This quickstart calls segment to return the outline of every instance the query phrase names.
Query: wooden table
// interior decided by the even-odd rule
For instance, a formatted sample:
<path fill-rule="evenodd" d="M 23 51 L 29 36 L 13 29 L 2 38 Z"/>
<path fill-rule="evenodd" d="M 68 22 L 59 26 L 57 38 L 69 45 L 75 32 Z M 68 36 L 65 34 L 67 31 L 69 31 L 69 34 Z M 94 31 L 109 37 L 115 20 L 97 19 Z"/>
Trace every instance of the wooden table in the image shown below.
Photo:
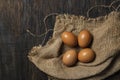
<path fill-rule="evenodd" d="M 29 51 L 33 46 L 41 44 L 43 37 L 34 37 L 30 35 L 30 34 L 26 32 L 26 29 L 28 29 L 32 32 L 36 34 L 41 34 L 46 31 L 45 30 L 43 22 L 44 17 L 49 14 L 52 13 L 58 13 L 62 14 L 65 13 L 79 15 L 87 16 L 86 13 L 90 7 L 97 5 L 108 5 L 114 0 L 0 0 L 0 80 L 47 80 L 47 75 L 37 69 L 28 59 L 27 56 Z M 91 13 L 90 16 L 91 17 L 103 16 L 107 14 L 111 11 L 111 9 L 109 10 L 97 9 L 97 11 Z M 51 29 L 54 27 L 54 16 L 51 17 L 50 16 L 46 23 L 49 25 L 48 28 Z M 113 76 L 116 76 L 116 80 L 117 79 L 117 75 L 120 75 L 120 71 Z M 51 36 L 51 32 L 48 36 L 47 34 L 47 39 Z M 105 80 L 109 80 L 111 78 L 113 78 L 114 77 L 112 76 Z M 117 5 L 118 4 L 114 5 L 116 7 Z"/>

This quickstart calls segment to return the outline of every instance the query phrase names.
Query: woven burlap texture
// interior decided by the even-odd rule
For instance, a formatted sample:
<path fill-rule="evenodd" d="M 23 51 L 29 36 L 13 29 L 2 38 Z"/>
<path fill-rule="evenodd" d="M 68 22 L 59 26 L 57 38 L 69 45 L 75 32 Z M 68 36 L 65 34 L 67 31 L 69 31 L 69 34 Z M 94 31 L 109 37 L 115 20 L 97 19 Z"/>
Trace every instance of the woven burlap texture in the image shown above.
<path fill-rule="evenodd" d="M 55 77 L 59 79 L 74 79 L 72 80 L 79 79 L 96 80 L 100 80 L 105 78 L 120 70 L 120 54 L 119 56 L 120 50 L 120 13 L 118 12 L 112 12 L 108 15 L 95 18 L 86 18 L 82 16 L 78 16 L 66 14 L 60 14 L 56 16 L 56 19 L 53 34 L 52 38 L 47 42 L 45 46 L 41 46 L 41 45 L 33 47 L 28 56 L 30 61 L 34 63 L 38 68 L 47 74 L 51 76 Z M 73 33 L 77 36 L 78 34 L 82 29 L 86 29 L 90 31 L 93 36 L 93 41 L 91 45 L 91 47 L 94 51 L 96 55 L 96 57 L 94 61 L 90 63 L 85 63 L 77 62 L 77 64 L 76 65 L 72 67 L 68 67 L 63 64 L 61 60 L 62 56 L 64 53 L 66 51 L 70 49 L 72 49 L 71 48 L 63 44 L 61 39 L 60 37 L 62 32 L 67 31 L 69 31 Z M 78 51 L 82 48 L 79 47 L 74 48 Z"/>

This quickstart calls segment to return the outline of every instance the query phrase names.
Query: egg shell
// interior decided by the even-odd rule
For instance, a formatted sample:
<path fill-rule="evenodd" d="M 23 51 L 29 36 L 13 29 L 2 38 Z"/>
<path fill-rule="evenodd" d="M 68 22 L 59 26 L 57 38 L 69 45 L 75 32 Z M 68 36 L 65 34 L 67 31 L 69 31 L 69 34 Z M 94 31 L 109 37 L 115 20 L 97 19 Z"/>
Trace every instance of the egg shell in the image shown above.
<path fill-rule="evenodd" d="M 81 31 L 78 35 L 78 43 L 81 48 L 84 48 L 88 47 L 92 39 L 92 35 L 91 34 L 88 30 L 85 29 Z"/>
<path fill-rule="evenodd" d="M 61 36 L 63 43 L 71 47 L 72 47 L 76 46 L 78 41 L 77 42 L 77 37 L 71 32 L 66 31 L 62 33 Z"/>
<path fill-rule="evenodd" d="M 62 61 L 64 65 L 68 66 L 72 66 L 76 63 L 77 59 L 77 55 L 78 56 L 75 50 L 73 49 L 66 51 L 63 56 Z"/>
<path fill-rule="evenodd" d="M 89 48 L 84 48 L 86 49 L 82 49 L 78 54 L 78 59 L 80 62 L 87 63 L 93 61 L 95 58 L 95 54 L 93 50 Z"/>

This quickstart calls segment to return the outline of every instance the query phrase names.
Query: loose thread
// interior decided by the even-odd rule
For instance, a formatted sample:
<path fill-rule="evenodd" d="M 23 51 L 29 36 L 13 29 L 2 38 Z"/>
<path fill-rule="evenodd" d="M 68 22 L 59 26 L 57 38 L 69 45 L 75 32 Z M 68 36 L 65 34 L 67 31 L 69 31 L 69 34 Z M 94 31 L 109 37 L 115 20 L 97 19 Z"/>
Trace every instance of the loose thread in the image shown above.
<path fill-rule="evenodd" d="M 120 1 L 120 0 L 115 0 L 117 1 L 114 1 L 109 5 L 108 6 L 104 5 L 98 5 L 94 6 L 89 9 L 88 9 L 87 13 L 87 17 L 91 17 L 89 16 L 90 12 L 91 11 L 95 8 L 98 7 L 109 8 L 107 9 L 113 8 L 113 11 L 118 11 L 119 7 L 120 9 L 120 5 L 115 9 L 116 8 L 112 5 L 114 4 L 119 1 Z"/>
<path fill-rule="evenodd" d="M 94 6 L 89 9 L 88 9 L 87 13 L 87 17 L 91 17 L 89 15 L 90 11 L 91 11 L 95 8 L 99 7 L 108 8 L 110 9 L 110 6 L 102 5 L 98 5 Z"/>
<path fill-rule="evenodd" d="M 119 2 L 120 0 L 115 0 L 117 1 L 113 1 L 109 6 L 111 6 L 117 2 Z"/>
<path fill-rule="evenodd" d="M 53 31 L 53 29 L 48 29 L 47 26 L 46 21 L 48 18 L 49 17 L 54 15 L 58 15 L 58 13 L 52 13 L 50 14 L 49 14 L 46 16 L 45 17 L 43 20 L 43 22 L 45 26 L 45 33 L 40 34 L 42 35 L 37 35 L 33 33 L 28 29 L 26 31 L 31 35 L 34 37 L 40 37 L 44 36 L 43 41 L 42 39 L 41 45 L 44 45 L 46 38 L 47 35 L 49 31 Z M 89 9 L 88 9 L 87 13 L 87 17 L 90 17 L 90 15 L 89 15 L 91 11 L 95 8 L 99 7 L 108 8 L 108 9 L 113 8 L 113 11 L 118 11 L 119 7 L 120 9 L 120 5 L 115 9 L 116 8 L 112 5 L 114 4 L 119 1 L 120 1 L 120 0 L 115 0 L 117 1 L 113 1 L 110 5 L 106 6 L 107 5 L 98 5 L 94 6 Z"/>
<path fill-rule="evenodd" d="M 48 32 L 47 25 L 46 26 L 46 21 L 48 18 L 49 17 L 54 15 L 58 15 L 58 13 L 53 13 L 49 14 L 46 16 L 45 17 L 43 20 L 45 27 L 46 32 Z M 46 39 L 47 33 L 46 33 L 44 38 L 43 39 L 42 43 L 40 44 L 43 45 L 44 45 Z"/>
<path fill-rule="evenodd" d="M 27 31 L 31 36 L 36 37 L 40 37 L 44 36 L 43 41 L 42 39 L 41 45 L 44 45 L 46 38 L 46 37 L 48 33 L 49 32 L 54 30 L 52 29 L 48 29 L 46 23 L 46 19 L 47 21 L 48 17 L 55 15 L 58 15 L 58 13 L 52 13 L 46 16 L 45 17 L 43 20 L 43 22 L 45 26 L 45 33 L 43 33 L 40 35 L 35 34 L 33 33 L 28 29 L 26 29 L 26 33 Z"/>
<path fill-rule="evenodd" d="M 120 0 L 115 0 L 117 1 L 113 1 L 110 5 L 112 7 L 113 7 L 113 3 L 114 4 L 120 1 Z M 115 10 L 115 8 L 114 6 L 115 11 L 119 11 L 118 10 L 120 6 L 118 4 L 118 6 Z"/>
<path fill-rule="evenodd" d="M 117 12 L 120 7 L 120 5 L 118 5 L 118 8 L 117 6 L 116 10 Z"/>
<path fill-rule="evenodd" d="M 58 13 L 50 13 L 52 14 L 48 14 L 48 15 L 44 17 L 43 22 L 45 26 L 45 30 L 47 31 L 48 30 L 47 27 L 46 22 L 47 18 L 54 15 L 58 15 Z"/>
<path fill-rule="evenodd" d="M 33 33 L 28 29 L 26 30 L 31 36 L 36 37 L 41 37 L 48 33 L 49 32 L 54 30 L 52 29 L 48 29 L 47 32 L 43 33 L 40 35 L 35 34 Z"/>

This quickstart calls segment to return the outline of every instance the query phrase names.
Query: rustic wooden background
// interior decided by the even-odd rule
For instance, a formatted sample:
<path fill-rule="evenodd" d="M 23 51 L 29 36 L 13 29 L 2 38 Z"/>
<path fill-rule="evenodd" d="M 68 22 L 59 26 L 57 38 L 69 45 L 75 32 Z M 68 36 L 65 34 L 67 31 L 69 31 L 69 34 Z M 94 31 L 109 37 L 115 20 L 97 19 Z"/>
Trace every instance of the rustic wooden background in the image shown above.
<path fill-rule="evenodd" d="M 27 56 L 30 49 L 35 45 L 41 44 L 41 42 L 43 39 L 43 37 L 40 38 L 31 36 L 30 34 L 26 32 L 26 29 L 28 29 L 32 32 L 36 34 L 40 34 L 44 32 L 45 32 L 44 23 L 43 25 L 43 20 L 45 16 L 51 13 L 67 13 L 71 14 L 80 15 L 86 16 L 86 13 L 89 8 L 96 5 L 108 5 L 114 0 L 0 0 L 0 80 L 47 80 L 47 75 L 37 69 L 28 59 Z M 102 9 L 96 9 L 95 11 L 91 12 L 90 17 L 96 17 L 100 15 L 104 15 L 108 14 L 111 10 L 112 9 L 104 9 L 100 8 Z M 53 28 L 54 24 L 54 18 L 56 17 L 49 17 L 49 19 L 47 21 L 48 27 L 49 29 Z M 51 34 L 52 32 L 51 32 L 47 35 L 47 39 Z M 113 76 L 110 77 L 105 80 L 109 80 L 111 78 L 113 78 Z M 114 6 L 116 7 L 118 5 L 117 2 Z M 120 72 L 119 72 L 114 75 L 114 76 L 118 75 Z"/>

